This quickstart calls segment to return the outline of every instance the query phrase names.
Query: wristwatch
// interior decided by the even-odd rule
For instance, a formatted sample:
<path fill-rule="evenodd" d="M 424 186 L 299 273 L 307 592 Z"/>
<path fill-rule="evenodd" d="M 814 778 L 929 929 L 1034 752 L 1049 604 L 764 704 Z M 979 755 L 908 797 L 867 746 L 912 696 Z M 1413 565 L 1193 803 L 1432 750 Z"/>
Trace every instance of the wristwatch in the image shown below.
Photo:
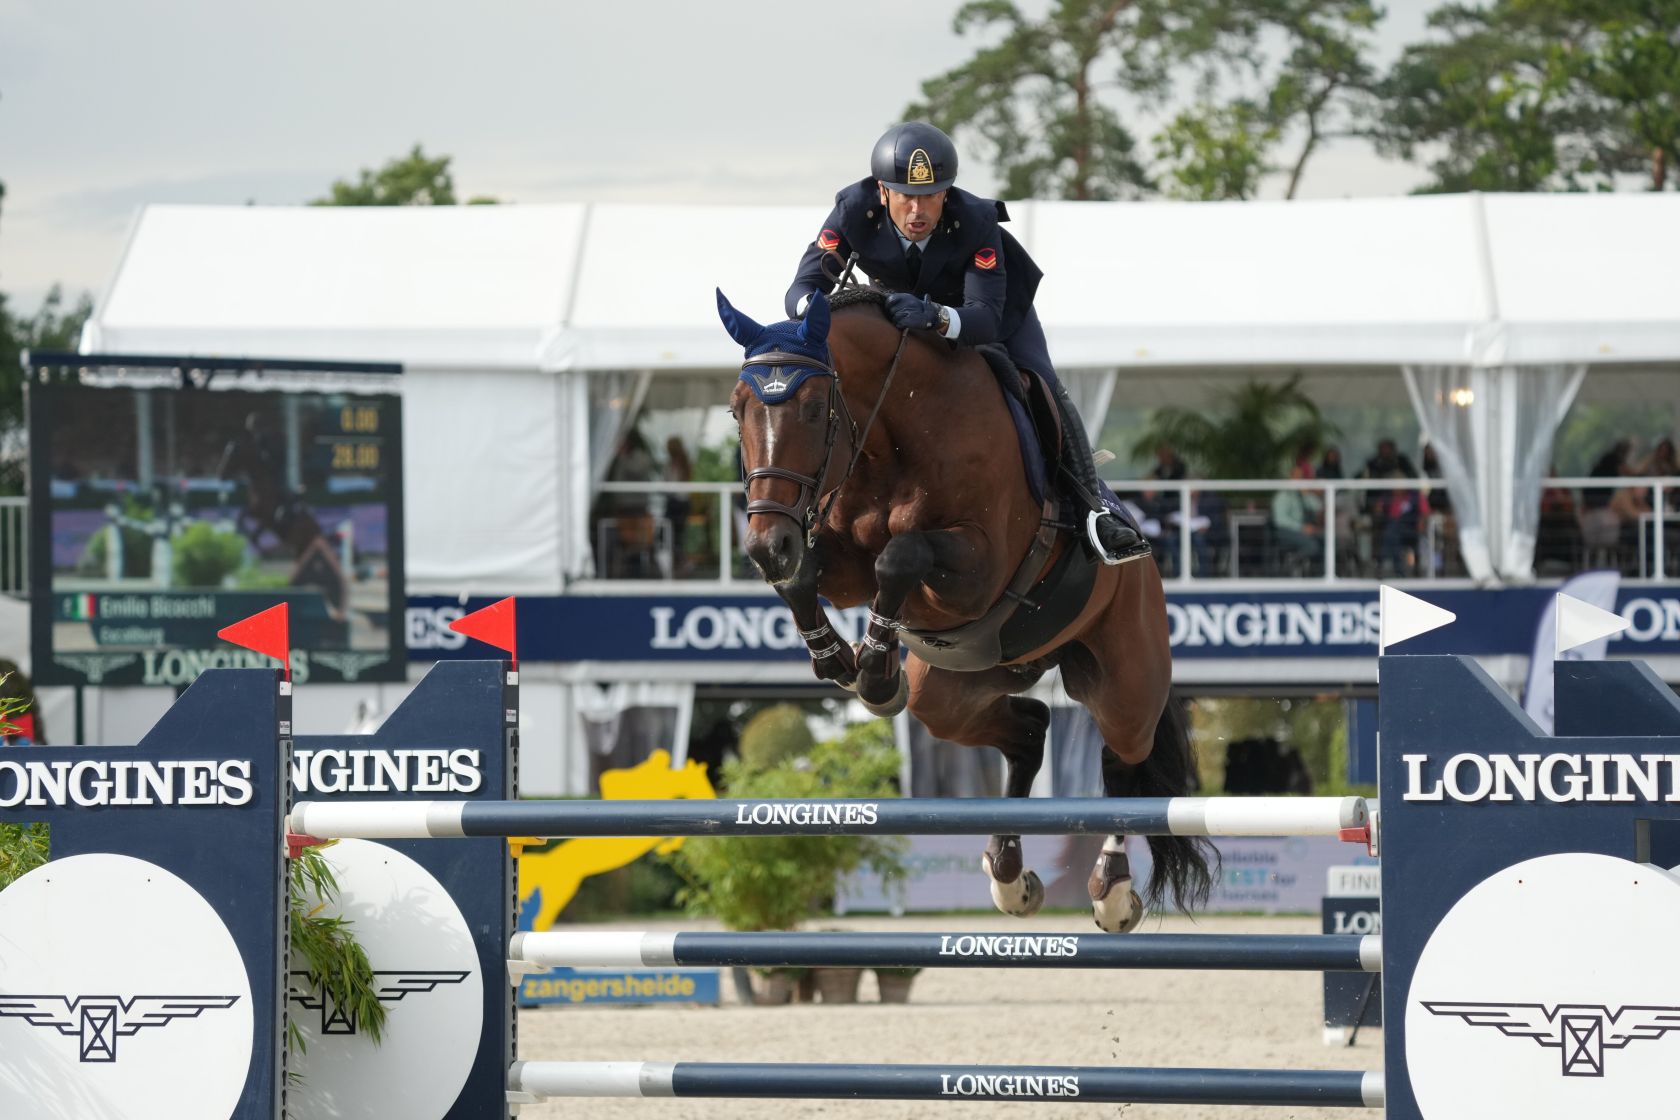
<path fill-rule="evenodd" d="M 942 336 L 947 334 L 950 326 L 950 316 L 949 309 L 944 305 L 938 305 L 937 318 L 937 327 L 938 331 Z"/>

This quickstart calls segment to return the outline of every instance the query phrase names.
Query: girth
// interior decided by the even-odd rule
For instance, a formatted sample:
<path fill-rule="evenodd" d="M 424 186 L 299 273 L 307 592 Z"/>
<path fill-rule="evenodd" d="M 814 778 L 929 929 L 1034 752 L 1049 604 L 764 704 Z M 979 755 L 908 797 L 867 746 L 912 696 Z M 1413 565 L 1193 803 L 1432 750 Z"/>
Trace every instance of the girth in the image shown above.
<path fill-rule="evenodd" d="M 1042 508 L 1040 529 L 998 601 L 981 618 L 946 631 L 921 631 L 905 628 L 899 633 L 905 645 L 931 666 L 959 671 L 978 671 L 1013 661 L 1048 643 L 1076 620 L 1090 599 L 1097 568 L 1071 536 L 1054 564 L 1046 571 L 1057 537 L 1057 501 L 1050 497 Z"/>

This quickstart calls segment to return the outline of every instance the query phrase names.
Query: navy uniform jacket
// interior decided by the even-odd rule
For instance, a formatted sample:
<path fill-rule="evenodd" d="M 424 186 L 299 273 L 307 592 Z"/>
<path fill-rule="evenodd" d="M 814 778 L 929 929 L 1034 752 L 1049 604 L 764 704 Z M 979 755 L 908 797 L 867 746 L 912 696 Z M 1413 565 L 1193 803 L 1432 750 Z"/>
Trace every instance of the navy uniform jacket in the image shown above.
<path fill-rule="evenodd" d="M 788 317 L 797 317 L 799 301 L 814 291 L 830 292 L 835 284 L 822 271 L 821 263 L 827 252 L 837 252 L 843 262 L 854 251 L 859 254 L 858 266 L 879 284 L 896 291 L 905 291 L 957 309 L 961 318 L 960 341 L 970 345 L 1010 339 L 1029 315 L 1042 272 L 1016 240 L 999 226 L 1009 218 L 1004 204 L 953 187 L 948 190 L 941 220 L 923 244 L 924 254 L 917 283 L 911 284 L 899 235 L 879 197 L 875 178 L 866 178 L 841 190 L 822 230 L 803 255 L 795 280 L 785 296 Z"/>

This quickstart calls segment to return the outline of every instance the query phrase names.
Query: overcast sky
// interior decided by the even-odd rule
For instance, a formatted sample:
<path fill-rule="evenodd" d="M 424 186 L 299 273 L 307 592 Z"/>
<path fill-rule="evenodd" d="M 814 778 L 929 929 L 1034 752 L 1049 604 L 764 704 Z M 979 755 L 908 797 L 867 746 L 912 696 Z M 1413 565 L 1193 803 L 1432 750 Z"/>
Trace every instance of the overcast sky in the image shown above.
<path fill-rule="evenodd" d="M 457 190 L 515 202 L 604 201 L 813 203 L 866 172 L 870 144 L 917 93 L 920 81 L 965 59 L 974 47 L 948 29 L 961 0 L 856 0 L 816 3 L 740 0 L 577 3 L 572 0 L 483 0 L 475 4 L 419 0 L 295 0 L 283 5 L 215 0 L 0 0 L 0 178 L 7 190 L 0 226 L 0 288 L 28 311 L 54 281 L 96 294 L 112 276 L 136 208 L 150 202 L 295 204 L 323 193 L 331 182 L 423 144 L 428 153 L 451 155 Z M 1301 193 L 1308 196 L 1404 194 L 1421 176 L 1350 142 L 1315 157 Z M 1422 31 L 1426 0 L 1391 0 L 1377 50 L 1384 61 Z M 970 161 L 962 184 L 984 192 L 994 180 Z"/>

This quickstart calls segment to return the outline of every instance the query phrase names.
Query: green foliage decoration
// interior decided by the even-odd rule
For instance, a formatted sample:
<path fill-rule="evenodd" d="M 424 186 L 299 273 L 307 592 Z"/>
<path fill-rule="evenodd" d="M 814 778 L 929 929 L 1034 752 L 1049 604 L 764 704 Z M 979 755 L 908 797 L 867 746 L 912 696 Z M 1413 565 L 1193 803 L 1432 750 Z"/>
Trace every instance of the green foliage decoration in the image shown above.
<path fill-rule="evenodd" d="M 244 565 L 245 538 L 238 533 L 217 529 L 207 522 L 195 521 L 176 534 L 172 541 L 173 556 L 172 563 L 174 581 L 177 586 L 192 588 L 210 588 L 222 586 L 224 579 L 238 571 Z"/>
<path fill-rule="evenodd" d="M 792 929 L 832 897 L 837 878 L 867 867 L 891 878 L 904 875 L 902 838 L 865 836 L 706 836 L 689 838 L 682 847 L 665 857 L 685 881 L 677 899 L 690 916 L 714 918 L 731 930 Z M 784 759 L 766 768 L 754 768 L 739 759 L 724 766 L 721 778 L 730 798 L 879 798 L 895 796 L 900 761 L 888 720 L 850 727 L 842 736 L 816 745 L 804 757 Z"/>
<path fill-rule="evenodd" d="M 785 760 L 807 754 L 815 744 L 805 712 L 797 705 L 784 703 L 767 708 L 753 715 L 743 728 L 737 749 L 744 765 L 753 770 L 767 769 Z"/>

